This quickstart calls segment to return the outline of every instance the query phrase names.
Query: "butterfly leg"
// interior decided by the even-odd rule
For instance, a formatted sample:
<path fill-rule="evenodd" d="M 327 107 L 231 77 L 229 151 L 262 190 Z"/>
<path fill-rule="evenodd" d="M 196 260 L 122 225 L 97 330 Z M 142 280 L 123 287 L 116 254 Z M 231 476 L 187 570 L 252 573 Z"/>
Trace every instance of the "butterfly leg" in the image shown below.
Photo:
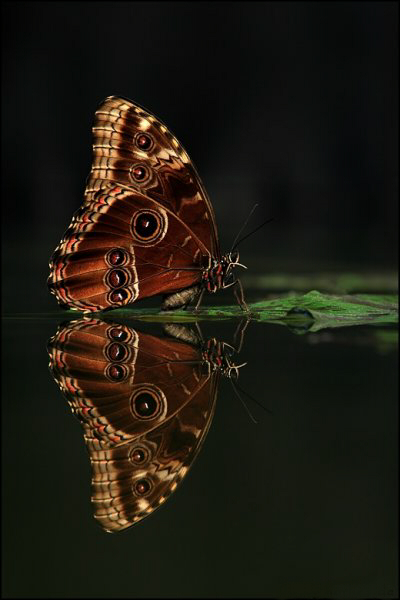
<path fill-rule="evenodd" d="M 233 287 L 234 287 L 234 295 L 238 303 L 243 311 L 249 312 L 249 309 L 245 301 L 243 287 L 239 279 L 237 279 Z"/>
<path fill-rule="evenodd" d="M 197 312 L 199 308 L 205 292 L 205 288 L 203 288 L 199 293 L 198 299 L 196 305 L 194 309 L 194 312 Z"/>

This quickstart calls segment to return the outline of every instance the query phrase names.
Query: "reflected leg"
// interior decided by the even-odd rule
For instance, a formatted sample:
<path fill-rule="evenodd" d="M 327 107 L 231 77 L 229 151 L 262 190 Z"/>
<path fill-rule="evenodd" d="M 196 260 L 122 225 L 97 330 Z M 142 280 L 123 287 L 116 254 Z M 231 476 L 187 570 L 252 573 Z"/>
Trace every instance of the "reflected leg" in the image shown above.
<path fill-rule="evenodd" d="M 241 350 L 243 345 L 244 337 L 245 332 L 250 322 L 250 318 L 243 318 L 240 322 L 235 332 L 234 336 L 234 340 L 233 342 L 236 353 L 239 353 Z M 238 338 L 239 340 L 239 344 L 237 344 Z"/>

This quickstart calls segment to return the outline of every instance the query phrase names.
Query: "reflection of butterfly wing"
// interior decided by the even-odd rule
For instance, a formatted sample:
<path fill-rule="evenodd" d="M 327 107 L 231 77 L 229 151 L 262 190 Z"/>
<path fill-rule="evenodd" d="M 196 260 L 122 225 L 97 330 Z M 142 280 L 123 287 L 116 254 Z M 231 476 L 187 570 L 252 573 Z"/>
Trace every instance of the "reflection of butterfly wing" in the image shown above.
<path fill-rule="evenodd" d="M 158 508 L 177 487 L 189 469 L 198 453 L 208 431 L 214 411 L 216 395 L 216 378 L 210 379 L 175 416 L 155 429 L 131 442 L 112 448 L 102 450 L 98 440 L 86 438 L 91 460 L 93 474 L 92 483 L 92 500 L 96 517 L 104 528 L 109 531 L 115 531 L 127 528 Z"/>
<path fill-rule="evenodd" d="M 92 486 L 95 515 L 106 530 L 115 531 L 128 527 L 156 509 L 176 487 L 188 470 L 199 450 L 212 418 L 217 388 L 217 375 L 201 374 L 201 353 L 197 347 L 172 339 L 159 339 L 124 326 L 92 319 L 72 322 L 60 329 L 49 342 L 50 365 L 54 378 L 67 398 L 72 409 L 83 425 L 93 471 Z"/>
<path fill-rule="evenodd" d="M 84 204 L 75 214 L 72 222 L 50 260 L 49 288 L 61 303 L 80 310 L 92 311 L 120 306 L 155 294 L 176 292 L 200 282 L 204 257 L 211 256 L 219 258 L 220 254 L 213 209 L 192 163 L 179 143 L 161 122 L 143 109 L 127 100 L 110 96 L 100 106 L 96 112 L 93 130 L 93 165 L 87 184 Z"/>

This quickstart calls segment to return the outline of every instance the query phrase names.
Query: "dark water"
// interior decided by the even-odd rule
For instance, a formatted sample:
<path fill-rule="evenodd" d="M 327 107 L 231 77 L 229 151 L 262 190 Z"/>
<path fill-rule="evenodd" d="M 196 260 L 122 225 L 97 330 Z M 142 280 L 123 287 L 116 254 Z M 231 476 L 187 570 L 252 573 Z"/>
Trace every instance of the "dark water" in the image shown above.
<path fill-rule="evenodd" d="M 252 423 L 226 378 L 221 377 L 215 415 L 201 451 L 185 479 L 159 509 L 126 531 L 112 534 L 104 532 L 94 518 L 90 501 L 91 468 L 80 425 L 49 373 L 46 341 L 57 332 L 57 320 L 4 320 L 3 327 L 3 595 L 7 597 L 300 597 L 392 598 L 398 594 L 397 550 L 398 470 L 397 346 L 377 342 L 375 327 L 345 328 L 300 336 L 283 326 L 251 323 L 246 332 L 243 348 L 235 363 L 248 362 L 240 371 L 240 386 L 272 412 L 265 411 L 243 396 L 258 424 Z M 202 333 L 231 343 L 236 321 L 201 324 Z M 162 337 L 162 326 L 129 322 L 131 326 Z"/>

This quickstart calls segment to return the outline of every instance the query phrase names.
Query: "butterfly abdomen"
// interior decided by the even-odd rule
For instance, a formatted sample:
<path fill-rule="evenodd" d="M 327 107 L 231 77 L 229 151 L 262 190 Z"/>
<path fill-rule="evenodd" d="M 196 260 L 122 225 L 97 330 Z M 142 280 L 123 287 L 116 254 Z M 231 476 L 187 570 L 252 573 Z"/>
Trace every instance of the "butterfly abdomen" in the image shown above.
<path fill-rule="evenodd" d="M 198 296 L 201 289 L 201 285 L 196 285 L 170 295 L 166 296 L 163 302 L 162 309 L 165 310 L 171 310 L 184 307 L 188 305 L 191 302 Z"/>

